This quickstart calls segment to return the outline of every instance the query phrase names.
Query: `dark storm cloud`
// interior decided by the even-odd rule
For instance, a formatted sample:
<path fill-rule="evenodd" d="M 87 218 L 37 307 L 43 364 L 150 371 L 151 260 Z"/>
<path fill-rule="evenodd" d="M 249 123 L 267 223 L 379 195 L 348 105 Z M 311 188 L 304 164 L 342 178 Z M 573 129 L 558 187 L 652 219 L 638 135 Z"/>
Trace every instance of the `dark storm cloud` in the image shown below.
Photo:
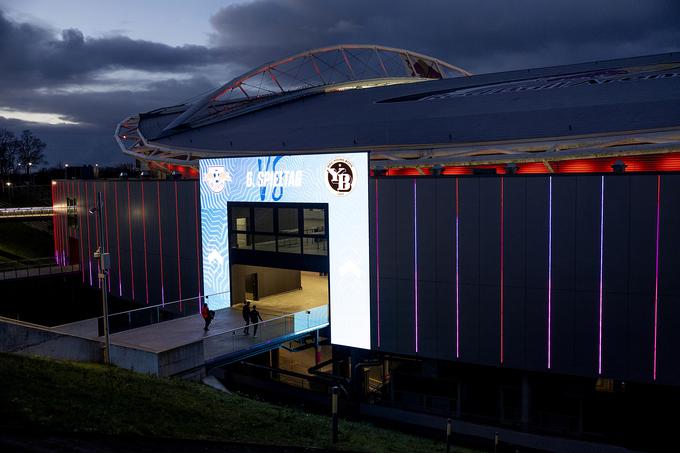
<path fill-rule="evenodd" d="M 213 30 L 211 46 L 172 46 L 120 36 L 86 37 L 77 29 L 57 31 L 35 24 L 13 21 L 0 12 L 0 107 L 24 111 L 56 113 L 81 125 L 42 125 L 0 118 L 0 125 L 16 132 L 29 127 L 48 143 L 47 158 L 52 163 L 113 163 L 125 160 L 112 137 L 116 123 L 133 114 L 172 104 L 207 90 L 254 66 L 304 50 L 342 43 L 371 43 L 404 48 L 432 55 L 475 72 L 497 71 L 648 54 L 680 50 L 680 0 L 431 0 L 420 2 L 409 0 L 288 0 L 259 0 L 224 7 L 211 19 Z M 130 69 L 160 74 L 169 80 L 154 82 L 129 79 L 101 79 L 102 75 Z M 109 81 L 113 85 L 110 92 L 74 91 L 75 87 Z M 215 73 L 216 66 L 225 69 L 211 80 L 204 74 Z M 172 76 L 179 72 L 189 74 L 189 79 Z"/>
<path fill-rule="evenodd" d="M 512 0 L 433 0 L 425 2 L 414 2 L 410 0 L 350 0 L 336 1 L 296 0 L 290 1 L 265 0 L 225 7 L 211 19 L 215 32 L 213 40 L 241 62 L 253 65 L 307 49 L 341 43 L 372 43 L 405 48 L 433 55 L 476 72 L 542 66 L 588 60 L 656 53 L 680 49 L 680 2 L 676 0 Z"/>
<path fill-rule="evenodd" d="M 193 45 L 174 47 L 159 43 L 131 39 L 124 36 L 115 36 L 103 38 L 87 38 L 77 29 L 65 29 L 59 34 L 34 24 L 13 22 L 0 11 L 0 59 L 2 66 L 0 73 L 0 83 L 5 87 L 18 86 L 22 87 L 50 85 L 55 86 L 64 83 L 78 83 L 87 81 L 95 72 L 114 69 L 130 69 L 169 72 L 183 70 L 192 70 L 196 67 L 225 61 L 219 49 Z"/>

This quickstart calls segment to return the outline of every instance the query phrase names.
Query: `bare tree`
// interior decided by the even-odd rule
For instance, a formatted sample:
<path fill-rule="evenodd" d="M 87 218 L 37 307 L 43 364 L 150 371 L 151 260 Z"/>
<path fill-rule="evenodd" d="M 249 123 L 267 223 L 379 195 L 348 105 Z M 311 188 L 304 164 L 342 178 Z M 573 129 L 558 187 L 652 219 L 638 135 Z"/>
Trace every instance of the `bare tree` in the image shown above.
<path fill-rule="evenodd" d="M 12 173 L 15 167 L 16 157 L 18 143 L 15 134 L 5 129 L 0 129 L 0 177 L 6 177 L 11 173 Z"/>
<path fill-rule="evenodd" d="M 44 162 L 44 151 L 46 144 L 40 139 L 34 136 L 30 130 L 24 130 L 18 140 L 17 151 L 17 164 L 25 169 L 25 174 L 28 175 L 32 166 L 37 165 Z"/>

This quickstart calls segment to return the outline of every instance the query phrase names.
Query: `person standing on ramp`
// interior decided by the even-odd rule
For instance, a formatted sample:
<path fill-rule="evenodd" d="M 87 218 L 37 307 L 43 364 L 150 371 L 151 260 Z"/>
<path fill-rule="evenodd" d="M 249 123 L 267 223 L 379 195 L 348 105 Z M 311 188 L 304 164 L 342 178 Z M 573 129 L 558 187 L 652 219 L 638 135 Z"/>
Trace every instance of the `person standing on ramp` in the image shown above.
<path fill-rule="evenodd" d="M 244 335 L 249 335 L 249 331 L 250 315 L 251 312 L 250 307 L 250 301 L 246 300 L 244 304 L 243 303 L 242 314 L 243 318 L 245 322 L 244 333 Z"/>
<path fill-rule="evenodd" d="M 259 313 L 256 309 L 257 308 L 254 304 L 252 308 L 250 311 L 250 321 L 254 328 L 253 336 L 257 336 L 258 325 L 260 321 L 263 321 Z"/>

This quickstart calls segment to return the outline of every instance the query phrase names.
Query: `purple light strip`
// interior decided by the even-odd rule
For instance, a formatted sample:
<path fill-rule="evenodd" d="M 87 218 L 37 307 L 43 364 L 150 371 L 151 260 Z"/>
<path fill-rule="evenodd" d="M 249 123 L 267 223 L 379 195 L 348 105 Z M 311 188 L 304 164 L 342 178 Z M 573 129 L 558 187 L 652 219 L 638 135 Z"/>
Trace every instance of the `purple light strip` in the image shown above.
<path fill-rule="evenodd" d="M 455 252 L 456 266 L 456 286 L 455 290 L 456 294 L 456 358 L 460 358 L 459 337 L 459 189 L 458 178 L 456 178 L 456 248 Z"/>
<path fill-rule="evenodd" d="M 548 222 L 549 220 L 548 249 L 548 292 L 547 296 L 548 314 L 548 335 L 547 368 L 551 370 L 551 344 L 552 302 L 552 175 L 549 178 L 549 215 Z"/>
<path fill-rule="evenodd" d="M 657 176 L 657 201 L 656 224 L 655 264 L 655 281 L 654 304 L 654 337 L 653 360 L 653 380 L 656 380 L 657 370 L 657 349 L 658 327 L 658 300 L 659 266 L 659 255 L 660 209 L 660 176 Z"/>
<path fill-rule="evenodd" d="M 380 260 L 379 237 L 379 212 L 378 189 L 378 180 L 376 177 L 375 182 L 375 229 L 376 251 L 376 292 L 377 314 L 377 347 L 380 348 L 381 342 L 380 319 Z"/>
<path fill-rule="evenodd" d="M 415 352 L 419 352 L 419 332 L 418 326 L 419 322 L 418 317 L 419 312 L 418 289 L 418 265 L 417 220 L 417 193 L 416 178 L 413 179 L 414 207 L 414 294 L 415 316 Z"/>
<path fill-rule="evenodd" d="M 604 225 L 604 195 L 605 185 L 604 176 L 601 176 L 601 198 L 600 221 L 600 263 L 599 286 L 599 323 L 598 346 L 598 374 L 602 374 L 602 337 L 603 315 L 603 247 Z"/>

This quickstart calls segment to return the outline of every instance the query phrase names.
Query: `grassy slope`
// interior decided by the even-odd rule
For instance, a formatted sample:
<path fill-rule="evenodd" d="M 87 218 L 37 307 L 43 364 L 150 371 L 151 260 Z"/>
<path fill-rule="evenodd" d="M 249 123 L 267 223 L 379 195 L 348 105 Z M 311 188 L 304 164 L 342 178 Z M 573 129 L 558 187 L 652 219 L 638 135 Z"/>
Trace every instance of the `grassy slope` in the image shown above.
<path fill-rule="evenodd" d="M 52 256 L 54 252 L 53 239 L 50 235 L 32 228 L 19 222 L 2 222 L 0 225 L 0 253 L 5 252 L 6 256 L 17 256 L 14 259 L 40 258 Z"/>
<path fill-rule="evenodd" d="M 176 379 L 155 378 L 101 365 L 60 362 L 0 354 L 0 426 L 42 427 L 60 432 L 86 432 L 251 442 L 282 445 L 329 447 L 329 418 L 217 391 L 200 384 Z M 444 450 L 442 443 L 374 427 L 370 424 L 340 421 L 341 442 L 339 448 L 356 451 L 431 452 Z"/>

